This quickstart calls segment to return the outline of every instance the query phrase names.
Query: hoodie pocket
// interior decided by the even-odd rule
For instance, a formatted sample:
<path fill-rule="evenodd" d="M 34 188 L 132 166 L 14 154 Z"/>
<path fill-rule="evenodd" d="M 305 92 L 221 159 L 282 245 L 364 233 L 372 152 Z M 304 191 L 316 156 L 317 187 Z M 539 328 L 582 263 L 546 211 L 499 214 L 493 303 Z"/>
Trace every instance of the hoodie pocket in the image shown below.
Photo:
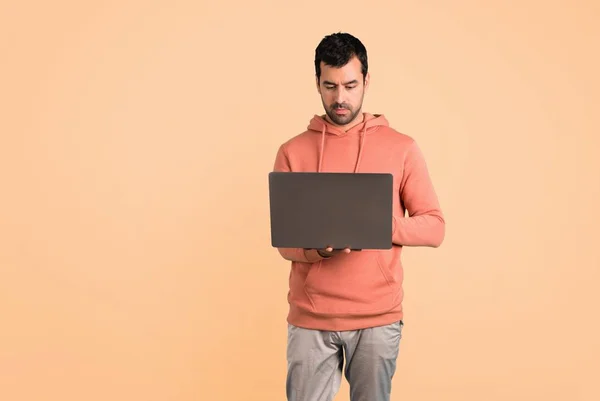
<path fill-rule="evenodd" d="M 377 251 L 377 261 L 383 273 L 388 279 L 391 286 L 396 289 L 402 284 L 403 278 L 403 273 L 401 261 L 401 255 L 402 247 L 394 245 L 390 250 Z"/>
<path fill-rule="evenodd" d="M 347 254 L 340 254 L 316 264 L 309 270 L 304 286 L 304 290 L 311 302 L 315 312 L 334 315 L 355 314 L 368 314 L 386 311 L 396 306 L 396 302 L 398 289 L 395 277 L 391 272 L 388 262 L 392 256 L 388 255 L 388 251 L 373 251 L 366 250 Z"/>

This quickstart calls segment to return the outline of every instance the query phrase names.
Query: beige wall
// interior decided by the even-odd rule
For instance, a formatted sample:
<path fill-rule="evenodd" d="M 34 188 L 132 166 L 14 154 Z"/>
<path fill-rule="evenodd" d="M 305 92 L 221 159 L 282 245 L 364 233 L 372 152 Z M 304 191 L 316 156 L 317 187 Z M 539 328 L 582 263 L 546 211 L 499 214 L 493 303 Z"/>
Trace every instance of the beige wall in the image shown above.
<path fill-rule="evenodd" d="M 447 219 L 447 238 L 440 249 L 406 249 L 406 324 L 393 401 L 600 400 L 600 390 L 590 381 L 599 377 L 600 336 L 598 308 L 600 199 L 599 34 L 597 1 L 547 2 L 529 0 L 520 2 L 372 2 L 307 2 L 288 6 L 245 2 L 217 5 L 200 2 L 5 2 L 0 8 L 0 184 L 0 401 L 185 401 L 208 400 L 281 401 L 284 396 L 288 266 L 270 246 L 267 179 L 278 144 L 303 130 L 312 114 L 323 111 L 313 84 L 313 51 L 321 36 L 341 29 L 363 38 L 370 53 L 372 84 L 365 106 L 368 111 L 386 114 L 395 128 L 416 138 L 424 151 Z M 336 400 L 348 400 L 346 382 Z"/>

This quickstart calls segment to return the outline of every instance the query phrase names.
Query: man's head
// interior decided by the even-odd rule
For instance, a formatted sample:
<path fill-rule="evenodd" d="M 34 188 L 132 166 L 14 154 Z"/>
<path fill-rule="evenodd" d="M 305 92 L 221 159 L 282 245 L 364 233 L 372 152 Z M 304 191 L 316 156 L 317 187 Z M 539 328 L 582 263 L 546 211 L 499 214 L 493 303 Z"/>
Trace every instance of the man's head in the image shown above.
<path fill-rule="evenodd" d="M 365 92 L 369 83 L 368 62 L 366 49 L 359 39 L 347 33 L 335 33 L 323 38 L 315 50 L 315 61 L 316 83 L 328 119 L 335 124 L 344 127 L 349 126 L 362 117 L 362 104 Z"/>

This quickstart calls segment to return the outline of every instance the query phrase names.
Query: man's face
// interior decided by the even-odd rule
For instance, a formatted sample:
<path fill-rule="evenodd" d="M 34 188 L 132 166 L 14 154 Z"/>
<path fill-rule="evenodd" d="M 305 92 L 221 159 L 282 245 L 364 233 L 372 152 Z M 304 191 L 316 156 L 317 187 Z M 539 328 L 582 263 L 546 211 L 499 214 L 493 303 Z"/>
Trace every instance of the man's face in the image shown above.
<path fill-rule="evenodd" d="M 361 64 L 358 58 L 353 57 L 346 65 L 340 68 L 335 68 L 321 63 L 321 74 L 320 81 L 317 77 L 317 84 L 318 88 L 326 114 L 331 122 L 344 128 L 350 125 L 361 116 L 364 94 L 369 84 L 369 74 L 364 81 L 363 78 Z"/>

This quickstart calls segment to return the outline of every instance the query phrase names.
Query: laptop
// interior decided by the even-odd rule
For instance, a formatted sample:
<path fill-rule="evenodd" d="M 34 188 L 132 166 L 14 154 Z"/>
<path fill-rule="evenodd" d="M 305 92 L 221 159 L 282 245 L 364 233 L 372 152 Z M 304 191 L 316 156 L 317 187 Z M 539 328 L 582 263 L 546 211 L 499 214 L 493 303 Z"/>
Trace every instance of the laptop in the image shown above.
<path fill-rule="evenodd" d="M 271 241 L 273 247 L 290 248 L 323 249 L 330 246 L 336 249 L 343 249 L 347 247 L 353 250 L 388 249 L 392 248 L 393 176 L 388 173 L 340 173 L 306 172 L 270 172 L 269 179 Z"/>

